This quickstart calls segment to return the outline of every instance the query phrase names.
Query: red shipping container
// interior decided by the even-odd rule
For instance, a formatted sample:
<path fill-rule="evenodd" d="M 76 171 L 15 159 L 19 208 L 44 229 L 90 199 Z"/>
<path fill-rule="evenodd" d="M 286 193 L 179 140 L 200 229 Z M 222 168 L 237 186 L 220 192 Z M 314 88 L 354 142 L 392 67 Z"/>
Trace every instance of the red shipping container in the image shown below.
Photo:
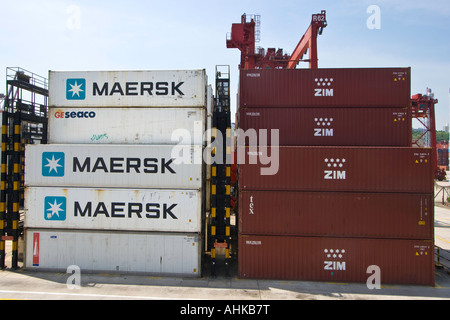
<path fill-rule="evenodd" d="M 238 147 L 237 159 L 239 167 L 239 190 L 327 191 L 365 192 L 432 193 L 434 180 L 431 163 L 431 149 L 427 148 L 362 147 Z"/>
<path fill-rule="evenodd" d="M 404 240 L 356 238 L 304 237 L 272 236 L 254 236 L 240 235 L 239 240 L 238 261 L 239 277 L 244 278 L 314 281 L 358 282 L 366 283 L 374 271 L 368 267 L 379 268 L 377 272 L 380 276 L 381 284 L 409 284 L 434 286 L 434 243 L 430 240 Z"/>
<path fill-rule="evenodd" d="M 410 91 L 410 68 L 349 68 L 345 69 L 292 69 L 274 70 L 270 69 L 258 70 L 240 70 L 239 107 L 287 107 L 291 106 L 300 107 L 409 107 L 411 98 Z"/>
<path fill-rule="evenodd" d="M 284 146 L 395 146 L 410 147 L 412 138 L 411 110 L 407 108 L 324 108 L 320 107 L 312 108 L 289 108 L 283 107 L 255 108 L 241 108 L 238 112 L 238 127 L 245 131 L 252 129 L 256 130 L 267 129 L 267 145 L 272 145 L 271 130 L 279 129 L 279 145 Z M 247 140 L 244 145 L 251 145 L 262 144 L 260 140 L 251 142 Z"/>
<path fill-rule="evenodd" d="M 389 193 L 351 193 L 329 192 L 305 192 L 241 191 L 239 195 L 239 233 L 249 235 L 332 236 L 374 238 L 432 239 L 434 227 L 434 204 L 432 195 Z"/>

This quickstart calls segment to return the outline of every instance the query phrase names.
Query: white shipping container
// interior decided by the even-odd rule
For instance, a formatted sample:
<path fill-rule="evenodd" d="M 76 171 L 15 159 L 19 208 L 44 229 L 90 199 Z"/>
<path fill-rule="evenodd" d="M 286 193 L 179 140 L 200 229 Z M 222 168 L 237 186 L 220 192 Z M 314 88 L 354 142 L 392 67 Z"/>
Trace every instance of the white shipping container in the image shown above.
<path fill-rule="evenodd" d="M 50 144 L 48 145 L 27 145 L 25 149 L 25 186 L 86 187 L 106 188 L 110 187 L 123 188 L 135 188 L 180 189 L 197 190 L 202 188 L 202 146 L 134 145 L 66 145 Z"/>
<path fill-rule="evenodd" d="M 72 231 L 40 229 L 25 229 L 25 252 L 24 267 L 29 270 L 44 271 L 57 271 L 66 272 L 67 268 L 74 265 L 79 267 L 82 272 L 109 272 L 132 273 L 143 273 L 159 275 L 178 275 L 188 277 L 201 277 L 201 240 L 198 235 L 184 234 L 141 233 Z"/>
<path fill-rule="evenodd" d="M 47 187 L 30 187 L 25 189 L 25 228 L 34 228 L 77 229 L 94 230 L 114 230 L 201 233 L 202 197 L 201 191 L 193 190 L 117 189 L 107 189 L 73 188 L 67 189 Z"/>
<path fill-rule="evenodd" d="M 206 93 L 207 79 L 205 70 L 172 70 L 168 71 L 85 71 L 67 72 L 49 71 L 49 107 L 56 107 L 146 107 L 197 107 L 206 108 Z"/>
<path fill-rule="evenodd" d="M 205 130 L 206 110 L 197 108 L 77 108 L 49 108 L 49 125 L 48 139 L 51 144 L 175 144 L 193 145 L 204 145 L 203 134 Z"/>

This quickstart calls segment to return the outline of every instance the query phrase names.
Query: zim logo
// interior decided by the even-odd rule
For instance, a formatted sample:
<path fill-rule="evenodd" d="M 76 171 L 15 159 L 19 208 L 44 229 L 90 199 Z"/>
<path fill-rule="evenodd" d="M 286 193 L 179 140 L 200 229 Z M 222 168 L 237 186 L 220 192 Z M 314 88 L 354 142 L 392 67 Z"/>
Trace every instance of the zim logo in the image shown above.
<path fill-rule="evenodd" d="M 346 178 L 346 171 L 338 170 L 324 170 L 324 179 L 329 180 L 345 180 Z M 348 161 L 345 159 L 328 159 L 327 157 L 324 161 L 326 165 L 329 169 L 340 169 L 344 167 L 344 164 Z"/>
<path fill-rule="evenodd" d="M 315 91 L 315 96 L 317 97 L 332 96 L 335 94 L 334 93 L 333 89 L 329 88 L 332 84 L 334 80 L 333 78 L 315 78 L 316 88 L 314 89 Z"/>
<path fill-rule="evenodd" d="M 84 79 L 67 79 L 66 84 L 66 99 L 69 100 L 85 100 L 86 96 L 86 80 Z"/>
<path fill-rule="evenodd" d="M 65 197 L 45 197 L 44 203 L 45 201 L 44 216 L 45 220 L 50 221 L 65 221 L 66 219 L 66 213 L 67 201 Z"/>
<path fill-rule="evenodd" d="M 63 152 L 42 152 L 42 176 L 47 177 L 63 177 L 64 175 L 65 156 Z"/>
<path fill-rule="evenodd" d="M 328 261 L 324 261 L 324 270 L 337 271 L 345 271 L 346 269 L 346 262 L 341 260 L 344 259 L 344 255 L 347 251 L 344 249 L 325 249 L 324 252 Z M 335 260 L 330 260 L 333 259 Z"/>
<path fill-rule="evenodd" d="M 319 128 L 314 128 L 314 136 L 319 137 L 333 136 L 333 128 L 329 128 L 331 127 L 334 120 L 333 118 L 315 118 L 314 121 L 318 127 Z"/>

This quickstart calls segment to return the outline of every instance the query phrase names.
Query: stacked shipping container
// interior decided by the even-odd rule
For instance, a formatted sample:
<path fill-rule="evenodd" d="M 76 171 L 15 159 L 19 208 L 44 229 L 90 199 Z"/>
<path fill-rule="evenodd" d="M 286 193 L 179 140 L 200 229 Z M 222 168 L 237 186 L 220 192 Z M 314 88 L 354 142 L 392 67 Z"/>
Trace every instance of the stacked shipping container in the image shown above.
<path fill-rule="evenodd" d="M 189 71 L 49 72 L 49 145 L 28 145 L 26 150 L 25 183 L 27 187 L 25 200 L 26 214 L 26 250 L 25 267 L 35 269 L 65 269 L 71 265 L 77 265 L 84 271 L 142 272 L 156 274 L 178 274 L 197 277 L 201 275 L 201 266 L 203 213 L 205 209 L 205 168 L 202 162 L 204 144 L 203 133 L 207 126 L 208 105 L 206 75 L 204 70 Z"/>
<path fill-rule="evenodd" d="M 371 274 L 369 267 L 374 265 L 380 267 L 382 283 L 434 284 L 434 232 L 433 180 L 430 149 L 411 148 L 410 68 L 382 68 L 374 69 L 241 70 L 238 115 L 238 127 L 244 131 L 246 138 L 238 148 L 239 182 L 239 275 L 245 278 L 268 278 L 331 281 L 365 282 Z M 272 129 L 279 129 L 279 146 L 274 146 L 275 138 L 270 139 Z M 248 133 L 251 128 L 260 134 L 257 140 Z M 269 139 L 260 140 L 265 128 Z"/>

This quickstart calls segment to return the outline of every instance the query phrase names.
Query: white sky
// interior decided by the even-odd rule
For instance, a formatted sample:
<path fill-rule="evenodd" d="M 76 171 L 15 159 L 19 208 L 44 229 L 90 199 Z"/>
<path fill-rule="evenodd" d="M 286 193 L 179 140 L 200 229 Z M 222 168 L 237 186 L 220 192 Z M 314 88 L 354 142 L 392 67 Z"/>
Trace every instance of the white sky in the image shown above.
<path fill-rule="evenodd" d="M 261 47 L 283 48 L 286 52 L 291 53 L 309 25 L 312 15 L 326 9 L 328 26 L 318 40 L 319 66 L 324 68 L 355 67 L 412 67 L 412 94 L 425 93 L 427 87 L 432 88 L 439 102 L 436 106 L 436 122 L 438 131 L 450 120 L 449 114 L 450 62 L 450 0 L 371 0 L 275 1 L 261 0 L 257 1 L 241 0 L 213 1 L 193 0 L 189 1 L 97 0 L 13 0 L 0 0 L 2 15 L 0 22 L 0 92 L 5 92 L 5 67 L 21 67 L 48 78 L 48 70 L 127 70 L 206 69 L 209 77 L 209 83 L 213 85 L 215 65 L 230 64 L 232 73 L 232 108 L 234 112 L 238 80 L 239 50 L 226 48 L 226 33 L 231 32 L 231 23 L 238 23 L 243 13 L 261 15 Z M 378 5 L 381 11 L 381 28 L 373 30 L 367 28 L 366 22 L 370 15 L 366 11 L 369 5 Z"/>

